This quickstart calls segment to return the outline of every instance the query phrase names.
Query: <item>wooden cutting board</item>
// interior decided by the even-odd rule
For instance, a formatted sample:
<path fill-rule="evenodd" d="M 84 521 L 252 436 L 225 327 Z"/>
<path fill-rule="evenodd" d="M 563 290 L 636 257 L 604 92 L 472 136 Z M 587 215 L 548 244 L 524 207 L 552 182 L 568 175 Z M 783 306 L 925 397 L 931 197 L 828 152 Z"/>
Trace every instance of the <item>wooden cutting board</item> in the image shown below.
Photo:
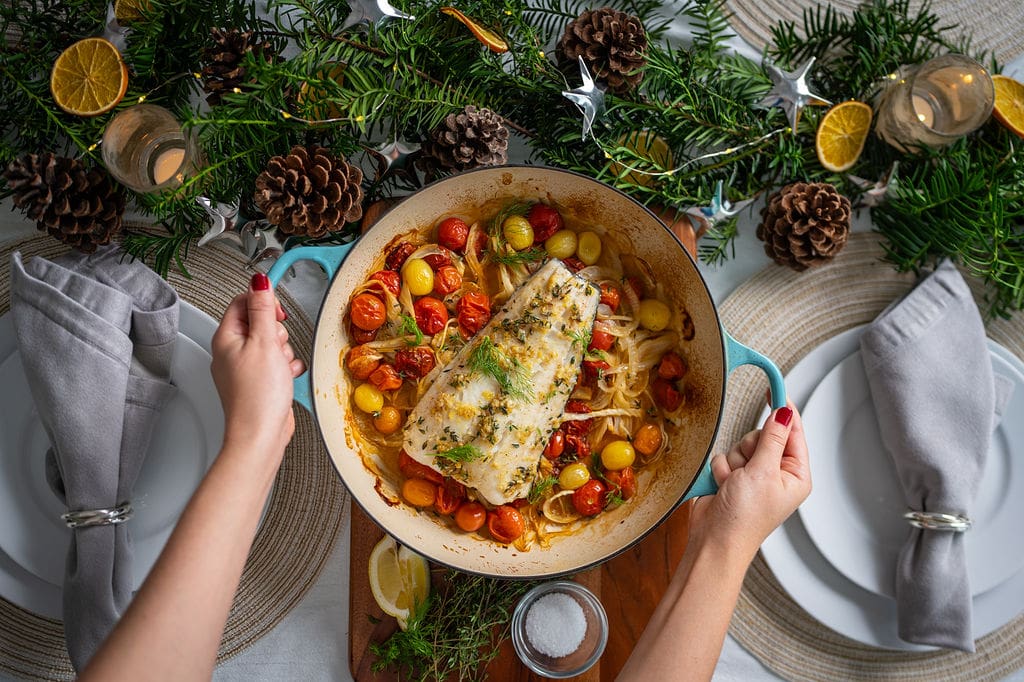
<path fill-rule="evenodd" d="M 638 545 L 600 567 L 579 575 L 575 578 L 594 592 L 605 606 L 610 626 L 608 645 L 600 661 L 590 671 L 574 679 L 590 682 L 614 680 L 628 657 L 668 584 L 686 546 L 689 504 L 683 506 Z M 369 552 L 383 535 L 383 531 L 352 502 L 349 603 L 350 667 L 356 682 L 393 682 L 399 679 L 394 673 L 373 673 L 371 667 L 375 659 L 369 648 L 370 643 L 384 641 L 396 628 L 395 620 L 381 613 L 370 592 L 367 570 Z M 493 682 L 541 682 L 542 678 L 531 673 L 518 661 L 510 640 L 506 640 L 499 655 L 487 670 L 487 679 Z"/>

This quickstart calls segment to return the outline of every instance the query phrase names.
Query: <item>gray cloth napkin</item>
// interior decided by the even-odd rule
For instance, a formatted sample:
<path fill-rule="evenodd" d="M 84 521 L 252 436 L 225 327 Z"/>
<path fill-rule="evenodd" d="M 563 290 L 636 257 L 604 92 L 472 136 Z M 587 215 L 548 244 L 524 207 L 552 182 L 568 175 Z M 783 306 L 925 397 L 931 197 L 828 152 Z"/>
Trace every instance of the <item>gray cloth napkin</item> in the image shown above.
<path fill-rule="evenodd" d="M 883 312 L 861 336 L 861 351 L 883 443 L 894 462 L 909 509 L 969 516 L 980 482 L 994 426 L 1009 394 L 1010 382 L 994 376 L 983 323 L 966 282 L 952 263 L 945 261 L 905 297 Z M 908 538 L 898 557 L 896 585 L 899 636 L 906 641 L 973 652 L 972 601 L 964 549 L 964 533 L 920 529 L 908 526 Z"/>
<path fill-rule="evenodd" d="M 29 456 L 45 456 L 48 481 L 69 510 L 105 509 L 130 500 L 160 410 L 176 391 L 169 383 L 171 358 L 178 327 L 178 298 L 174 289 L 141 262 L 121 262 L 122 253 L 112 245 L 89 255 L 70 253 L 51 262 L 37 257 L 24 262 L 18 252 L 11 259 L 11 308 L 20 356 L 39 416 L 52 445 L 48 453 L 25 453 Z M 67 560 L 63 596 L 65 638 L 73 665 L 80 671 L 119 619 L 132 597 L 130 521 L 121 524 L 85 527 L 73 530 Z"/>

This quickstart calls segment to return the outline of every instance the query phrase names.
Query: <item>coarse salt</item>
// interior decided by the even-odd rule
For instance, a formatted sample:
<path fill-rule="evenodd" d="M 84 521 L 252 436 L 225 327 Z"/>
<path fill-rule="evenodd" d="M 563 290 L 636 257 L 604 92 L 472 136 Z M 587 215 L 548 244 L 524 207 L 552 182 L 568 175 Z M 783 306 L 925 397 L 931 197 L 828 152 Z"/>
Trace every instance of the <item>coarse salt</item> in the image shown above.
<path fill-rule="evenodd" d="M 567 656 L 577 650 L 584 639 L 587 629 L 586 617 L 580 604 L 568 594 L 555 592 L 542 596 L 532 605 L 526 615 L 525 626 L 527 639 L 536 650 L 553 658 L 561 658 Z"/>

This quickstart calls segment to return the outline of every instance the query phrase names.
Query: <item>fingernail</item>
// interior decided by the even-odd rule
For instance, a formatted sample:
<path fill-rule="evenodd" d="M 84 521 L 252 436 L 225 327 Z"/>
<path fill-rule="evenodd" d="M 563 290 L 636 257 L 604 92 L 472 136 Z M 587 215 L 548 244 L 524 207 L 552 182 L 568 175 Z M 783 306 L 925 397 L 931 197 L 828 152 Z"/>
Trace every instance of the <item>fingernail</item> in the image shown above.
<path fill-rule="evenodd" d="M 264 291 L 270 289 L 270 282 L 268 277 L 263 273 L 256 272 L 251 279 L 251 289 L 258 291 Z"/>
<path fill-rule="evenodd" d="M 787 407 L 781 407 L 776 413 L 774 418 L 776 422 L 784 426 L 789 426 L 793 413 L 791 409 Z"/>

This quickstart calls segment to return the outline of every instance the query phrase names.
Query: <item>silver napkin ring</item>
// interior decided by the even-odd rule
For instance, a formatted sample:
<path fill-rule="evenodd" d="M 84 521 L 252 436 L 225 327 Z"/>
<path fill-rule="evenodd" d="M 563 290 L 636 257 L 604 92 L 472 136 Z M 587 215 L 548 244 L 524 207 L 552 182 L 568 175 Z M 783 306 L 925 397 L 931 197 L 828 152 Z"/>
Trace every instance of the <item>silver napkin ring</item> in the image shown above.
<path fill-rule="evenodd" d="M 73 529 L 83 527 L 103 525 L 116 525 L 129 520 L 133 514 L 133 509 L 130 502 L 124 502 L 112 508 L 70 511 L 61 515 L 61 519 L 65 522 L 68 527 Z"/>
<path fill-rule="evenodd" d="M 958 532 L 964 532 L 972 526 L 972 520 L 963 515 L 934 512 L 918 511 L 910 510 L 902 516 L 913 526 L 921 529 Z"/>

